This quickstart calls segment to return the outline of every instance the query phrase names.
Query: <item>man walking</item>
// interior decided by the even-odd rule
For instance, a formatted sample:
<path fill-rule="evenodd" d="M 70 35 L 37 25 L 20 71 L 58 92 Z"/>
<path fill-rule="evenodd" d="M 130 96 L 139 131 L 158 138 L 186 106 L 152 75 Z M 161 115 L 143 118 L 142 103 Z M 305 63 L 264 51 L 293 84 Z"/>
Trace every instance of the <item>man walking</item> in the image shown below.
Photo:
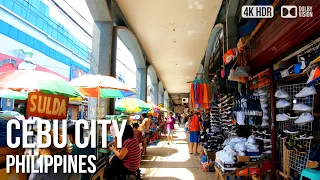
<path fill-rule="evenodd" d="M 196 110 L 194 114 L 190 119 L 189 123 L 188 124 L 188 129 L 190 133 L 190 141 L 189 150 L 190 154 L 193 154 L 198 155 L 199 153 L 197 152 L 198 148 L 198 140 L 200 133 L 200 128 L 201 128 L 203 132 L 203 128 L 199 118 L 200 111 Z"/>

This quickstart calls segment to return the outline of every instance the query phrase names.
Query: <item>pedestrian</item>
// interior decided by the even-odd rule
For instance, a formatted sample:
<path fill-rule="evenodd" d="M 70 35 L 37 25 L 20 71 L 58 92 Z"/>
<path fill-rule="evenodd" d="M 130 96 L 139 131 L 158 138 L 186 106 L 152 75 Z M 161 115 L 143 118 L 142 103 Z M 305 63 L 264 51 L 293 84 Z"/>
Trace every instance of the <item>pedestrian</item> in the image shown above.
<path fill-rule="evenodd" d="M 189 137 L 190 142 L 189 147 L 189 153 L 192 154 L 198 155 L 200 153 L 196 152 L 198 151 L 198 141 L 200 133 L 200 129 L 204 130 L 199 117 L 200 111 L 196 110 L 194 114 L 190 119 L 188 125 L 188 129 L 190 133 L 190 139 Z"/>
<path fill-rule="evenodd" d="M 166 122 L 167 128 L 167 136 L 168 144 L 167 142 L 168 146 L 170 142 L 171 144 L 173 139 L 174 127 L 175 121 L 173 117 L 173 113 L 171 112 L 170 112 Z"/>
<path fill-rule="evenodd" d="M 152 121 L 149 116 L 149 119 L 146 113 L 143 113 L 142 116 L 143 117 L 143 121 L 140 125 L 141 133 L 142 131 L 144 138 L 143 145 L 144 151 L 143 149 L 144 155 L 146 155 L 147 151 L 147 143 L 148 139 L 150 136 L 150 126 Z M 152 116 L 151 117 L 152 119 Z"/>

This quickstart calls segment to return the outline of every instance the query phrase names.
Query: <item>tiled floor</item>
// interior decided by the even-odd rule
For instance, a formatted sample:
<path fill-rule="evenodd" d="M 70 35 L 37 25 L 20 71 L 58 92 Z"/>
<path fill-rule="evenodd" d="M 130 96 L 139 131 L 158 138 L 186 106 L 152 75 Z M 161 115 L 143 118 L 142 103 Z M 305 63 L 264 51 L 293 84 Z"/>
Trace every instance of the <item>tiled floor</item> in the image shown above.
<path fill-rule="evenodd" d="M 157 146 L 152 146 L 147 149 L 148 154 L 142 158 L 141 168 L 142 178 L 145 179 L 159 180 L 161 179 L 176 180 L 174 179 L 193 180 L 210 179 L 214 179 L 214 172 L 202 172 L 200 167 L 200 163 L 199 156 L 189 155 L 188 144 L 188 133 L 185 133 L 183 128 L 176 126 L 176 130 L 174 136 L 174 143 L 171 145 L 167 145 L 166 137 L 162 137 L 160 141 Z"/>

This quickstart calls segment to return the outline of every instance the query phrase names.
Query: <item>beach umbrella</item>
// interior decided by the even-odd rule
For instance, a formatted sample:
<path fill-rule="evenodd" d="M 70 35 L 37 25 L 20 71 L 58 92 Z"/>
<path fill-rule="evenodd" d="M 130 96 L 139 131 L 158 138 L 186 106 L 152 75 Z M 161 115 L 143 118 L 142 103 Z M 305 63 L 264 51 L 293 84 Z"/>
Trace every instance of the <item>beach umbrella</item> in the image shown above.
<path fill-rule="evenodd" d="M 114 108 L 118 111 L 121 111 L 129 113 L 138 113 L 142 111 L 148 111 L 152 110 L 152 107 L 150 105 L 139 99 L 133 98 L 123 98 L 125 99 L 121 99 L 117 101 L 116 102 L 116 108 Z"/>
<path fill-rule="evenodd" d="M 8 89 L 4 89 L 0 90 L 0 97 L 2 98 L 6 98 L 18 100 L 26 100 L 28 97 L 28 93 L 24 92 L 19 92 Z"/>

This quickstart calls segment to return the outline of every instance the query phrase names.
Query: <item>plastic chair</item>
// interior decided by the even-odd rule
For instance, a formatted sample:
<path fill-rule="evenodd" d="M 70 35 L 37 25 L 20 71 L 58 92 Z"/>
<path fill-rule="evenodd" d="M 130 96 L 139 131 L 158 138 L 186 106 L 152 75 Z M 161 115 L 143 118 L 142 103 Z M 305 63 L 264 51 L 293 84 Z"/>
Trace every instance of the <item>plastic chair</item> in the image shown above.
<path fill-rule="evenodd" d="M 320 179 L 320 171 L 312 169 L 304 169 L 301 174 L 300 180 L 304 179 L 303 178 L 303 177 L 308 178 L 311 180 L 316 180 Z"/>

